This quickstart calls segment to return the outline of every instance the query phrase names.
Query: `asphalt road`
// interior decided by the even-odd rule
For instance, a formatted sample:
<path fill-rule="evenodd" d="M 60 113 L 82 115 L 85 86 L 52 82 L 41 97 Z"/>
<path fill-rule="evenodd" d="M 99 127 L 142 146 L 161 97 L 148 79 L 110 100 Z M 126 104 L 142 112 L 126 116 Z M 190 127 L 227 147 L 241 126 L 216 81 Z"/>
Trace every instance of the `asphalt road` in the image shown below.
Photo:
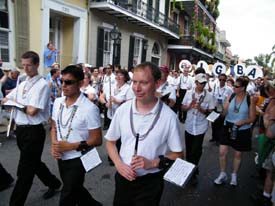
<path fill-rule="evenodd" d="M 243 160 L 238 177 L 238 187 L 232 188 L 228 183 L 222 186 L 214 186 L 213 181 L 219 173 L 218 164 L 218 147 L 209 142 L 211 131 L 208 131 L 204 141 L 203 154 L 199 165 L 200 171 L 198 184 L 194 186 L 190 184 L 184 188 L 180 188 L 169 183 L 165 183 L 165 187 L 161 201 L 161 206 L 221 206 L 219 205 L 228 206 L 249 206 L 254 204 L 249 197 L 250 194 L 255 192 L 258 183 L 255 177 L 256 171 L 254 163 L 254 155 L 255 147 L 252 152 L 243 154 Z M 101 165 L 90 172 L 86 175 L 85 186 L 95 198 L 106 206 L 112 205 L 114 190 L 114 178 L 115 168 L 108 165 L 107 156 L 105 148 L 105 143 L 97 149 L 103 161 Z M 19 154 L 15 139 L 7 139 L 0 135 L 0 141 L 2 145 L 0 148 L 0 161 L 7 170 L 16 178 L 16 170 L 19 158 Z M 36 177 L 26 202 L 25 206 L 53 206 L 58 205 L 59 194 L 48 200 L 43 200 L 42 195 L 47 189 Z M 47 137 L 42 159 L 54 174 L 59 175 L 56 161 L 52 159 L 49 151 L 50 147 L 49 135 Z M 10 188 L 0 193 L 0 206 L 7 206 L 13 187 L 12 185 Z M 232 150 L 229 159 L 230 166 L 227 171 L 229 175 L 232 167 Z M 5 127 L 1 126 L 0 131 L 4 131 Z"/>

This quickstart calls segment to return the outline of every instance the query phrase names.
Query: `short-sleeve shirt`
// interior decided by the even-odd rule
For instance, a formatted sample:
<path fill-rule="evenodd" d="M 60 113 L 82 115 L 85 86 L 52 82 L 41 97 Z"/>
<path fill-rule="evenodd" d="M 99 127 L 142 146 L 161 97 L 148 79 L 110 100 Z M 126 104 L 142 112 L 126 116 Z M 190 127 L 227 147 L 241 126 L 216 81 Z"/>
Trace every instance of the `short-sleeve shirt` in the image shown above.
<path fill-rule="evenodd" d="M 190 134 L 194 135 L 198 135 L 202 134 L 206 132 L 208 128 L 208 120 L 206 119 L 206 115 L 200 112 L 196 109 L 190 109 L 187 111 L 187 115 L 185 123 L 185 130 Z M 200 98 L 204 98 L 203 99 L 201 103 L 201 108 L 205 110 L 205 109 L 209 109 L 211 110 L 215 108 L 215 104 L 212 96 L 204 89 L 202 93 L 198 94 L 196 93 L 194 89 L 192 90 L 188 90 L 182 102 L 183 105 L 188 105 L 191 103 L 193 98 L 197 99 L 198 101 Z"/>
<path fill-rule="evenodd" d="M 135 142 L 136 140 L 134 135 L 131 129 L 130 118 L 130 113 L 131 107 L 133 114 L 133 125 L 136 132 L 141 136 L 146 133 L 154 121 L 154 119 L 157 114 L 159 110 L 160 99 L 155 106 L 151 111 L 146 114 L 141 114 L 137 111 L 136 106 L 136 97 L 120 106 L 117 110 L 112 120 L 110 127 L 105 136 L 106 139 L 110 141 L 115 141 L 121 138 L 121 143 L 120 156 L 122 160 L 125 164 L 130 165 L 132 157 L 134 153 Z M 161 103 L 162 107 L 159 118 L 157 122 L 149 133 L 144 139 L 139 141 L 137 155 L 143 156 L 148 159 L 154 159 L 161 155 L 165 155 L 168 151 L 177 152 L 182 152 L 183 146 L 180 132 L 180 128 L 178 120 L 176 114 L 165 104 Z M 159 169 L 155 168 L 148 170 L 140 169 L 136 171 L 138 176 L 142 176 L 150 173 L 154 173 L 159 171 Z"/>
<path fill-rule="evenodd" d="M 160 86 L 156 91 L 160 93 L 162 96 L 166 96 L 164 95 L 170 93 L 169 95 L 169 99 L 174 100 L 172 101 L 176 101 L 176 92 L 174 88 L 167 82 L 166 82 Z"/>
<path fill-rule="evenodd" d="M 44 52 L 44 67 L 47 68 L 51 67 L 55 61 L 57 53 L 57 51 L 53 51 L 47 48 L 46 48 Z M 47 57 L 49 56 L 52 51 L 52 54 L 50 58 Z"/>
<path fill-rule="evenodd" d="M 188 90 L 192 88 L 193 86 L 193 81 L 192 77 L 191 77 L 188 75 L 186 76 L 182 74 L 180 74 L 179 84 L 180 88 L 181 89 Z"/>
<path fill-rule="evenodd" d="M 89 131 L 90 130 L 96 129 L 101 127 L 101 124 L 98 107 L 90 101 L 81 93 L 75 103 L 67 107 L 65 102 L 66 98 L 65 96 L 57 98 L 54 103 L 53 108 L 52 118 L 56 124 L 57 136 L 57 140 L 60 141 L 62 140 L 60 133 L 60 129 L 63 139 L 65 138 L 68 133 L 69 128 L 71 124 L 71 131 L 69 134 L 68 139 L 65 140 L 71 143 L 83 141 L 87 140 L 90 136 Z M 81 152 L 75 150 L 69 151 L 63 152 L 61 156 L 62 160 L 73 159 L 81 156 Z M 78 107 L 73 118 L 70 122 L 70 118 L 74 109 L 74 107 Z M 69 123 L 65 126 L 61 126 L 65 124 L 67 121 Z M 60 124 L 58 126 L 58 119 Z"/>
<path fill-rule="evenodd" d="M 50 104 L 50 89 L 47 83 L 40 75 L 37 75 L 31 78 L 28 78 L 24 81 L 7 95 L 7 98 L 16 100 L 19 103 L 26 106 L 31 106 L 36 108 L 40 110 L 38 112 L 36 115 L 32 116 L 28 115 L 21 111 L 17 110 L 15 110 L 15 115 L 14 117 L 16 124 L 21 125 L 36 125 L 45 122 L 47 122 L 49 118 Z"/>

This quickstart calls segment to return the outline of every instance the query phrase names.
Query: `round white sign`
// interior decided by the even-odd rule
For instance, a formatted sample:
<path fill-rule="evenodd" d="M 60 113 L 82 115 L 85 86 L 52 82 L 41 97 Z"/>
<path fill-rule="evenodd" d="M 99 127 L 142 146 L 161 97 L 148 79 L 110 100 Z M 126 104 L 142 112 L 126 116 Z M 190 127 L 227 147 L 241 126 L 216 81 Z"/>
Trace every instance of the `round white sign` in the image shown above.
<path fill-rule="evenodd" d="M 249 79 L 254 80 L 258 78 L 259 77 L 261 77 L 262 79 L 263 75 L 263 71 L 257 66 L 255 65 L 252 65 L 248 66 L 245 70 L 245 75 L 248 76 Z"/>
<path fill-rule="evenodd" d="M 245 74 L 245 70 L 246 68 L 244 64 L 237 64 L 234 66 L 234 70 L 235 76 L 239 77 L 240 76 L 244 76 Z"/>
<path fill-rule="evenodd" d="M 224 75 L 226 72 L 226 66 L 222 63 L 218 62 L 214 64 L 213 67 L 212 71 L 215 76 L 218 76 L 223 73 Z"/>
<path fill-rule="evenodd" d="M 197 63 L 197 68 L 202 67 L 205 71 L 206 72 L 208 73 L 209 72 L 208 69 L 209 71 L 209 66 L 208 65 L 205 61 L 201 60 Z"/>
<path fill-rule="evenodd" d="M 181 60 L 179 64 L 179 68 L 181 72 L 182 70 L 182 72 L 186 69 L 188 69 L 190 71 L 192 65 L 190 61 L 186 60 Z"/>

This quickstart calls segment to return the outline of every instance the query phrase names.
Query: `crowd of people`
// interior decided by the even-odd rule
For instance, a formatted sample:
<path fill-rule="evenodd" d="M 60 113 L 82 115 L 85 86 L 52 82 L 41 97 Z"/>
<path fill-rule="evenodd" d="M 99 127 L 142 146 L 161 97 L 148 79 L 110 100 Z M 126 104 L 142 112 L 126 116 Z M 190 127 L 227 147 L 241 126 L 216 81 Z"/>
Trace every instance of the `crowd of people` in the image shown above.
<path fill-rule="evenodd" d="M 116 167 L 114 205 L 159 205 L 163 189 L 163 175 L 172 164 L 176 158 L 183 158 L 197 166 L 190 182 L 196 184 L 199 173 L 199 162 L 203 152 L 202 147 L 207 130 L 212 126 L 212 138 L 209 140 L 219 146 L 219 161 L 220 171 L 217 171 L 217 178 L 212 181 L 215 185 L 223 185 L 227 180 L 226 168 L 229 148 L 233 148 L 234 154 L 230 185 L 234 187 L 238 186 L 238 172 L 241 165 L 243 152 L 251 151 L 252 141 L 252 131 L 254 126 L 261 127 L 260 132 L 267 138 L 275 138 L 275 82 L 268 74 L 253 81 L 244 76 L 236 77 L 222 73 L 216 77 L 209 75 L 202 67 L 191 72 L 191 68 L 185 68 L 181 71 L 171 70 L 165 65 L 159 67 L 149 62 L 140 63 L 132 70 L 121 69 L 119 65 L 114 66 L 109 64 L 105 67 L 92 67 L 86 64 L 68 65 L 62 71 L 58 63 L 49 61 L 58 52 L 49 45 L 45 55 L 47 64 L 51 64 L 47 74 L 39 75 L 38 70 L 40 61 L 37 53 L 29 51 L 22 55 L 21 62 L 26 78 L 19 78 L 19 70 L 12 70 L 9 75 L 4 69 L 0 82 L 4 85 L 5 91 L 2 102 L 4 105 L 9 99 L 23 106 L 14 108 L 14 113 L 10 117 L 15 123 L 14 132 L 20 154 L 16 182 L 10 200 L 12 206 L 24 205 L 35 175 L 49 188 L 42 196 L 46 199 L 51 198 L 62 185 L 59 206 L 80 205 L 103 205 L 94 199 L 84 186 L 85 171 L 80 157 L 93 148 L 102 144 L 102 130 L 106 130 L 106 147 L 110 164 Z M 257 199 L 260 205 L 271 205 L 271 195 L 274 179 L 275 147 L 272 146 L 261 167 L 266 168 L 264 191 Z M 41 160 L 46 134 L 44 122 L 50 123 L 51 147 L 52 157 L 57 160 L 61 181 L 54 175 Z M 7 188 L 14 180 L 0 163 L 0 190 Z M 214 111 L 220 115 L 212 124 L 207 120 L 207 116 Z M 181 133 L 183 123 L 185 131 Z M 100 125 L 103 117 L 103 127 Z"/>

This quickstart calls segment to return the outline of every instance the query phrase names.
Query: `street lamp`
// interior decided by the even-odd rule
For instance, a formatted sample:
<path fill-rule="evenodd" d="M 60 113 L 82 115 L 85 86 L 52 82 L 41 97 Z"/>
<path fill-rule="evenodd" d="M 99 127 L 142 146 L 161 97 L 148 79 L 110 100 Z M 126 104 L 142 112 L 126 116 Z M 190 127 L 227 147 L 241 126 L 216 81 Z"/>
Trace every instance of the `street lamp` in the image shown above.
<path fill-rule="evenodd" d="M 116 24 L 115 23 L 113 28 L 110 32 L 110 37 L 112 41 L 113 39 L 113 63 L 112 63 L 113 65 L 118 64 L 119 64 L 118 45 L 120 44 L 121 38 L 121 34 Z"/>

